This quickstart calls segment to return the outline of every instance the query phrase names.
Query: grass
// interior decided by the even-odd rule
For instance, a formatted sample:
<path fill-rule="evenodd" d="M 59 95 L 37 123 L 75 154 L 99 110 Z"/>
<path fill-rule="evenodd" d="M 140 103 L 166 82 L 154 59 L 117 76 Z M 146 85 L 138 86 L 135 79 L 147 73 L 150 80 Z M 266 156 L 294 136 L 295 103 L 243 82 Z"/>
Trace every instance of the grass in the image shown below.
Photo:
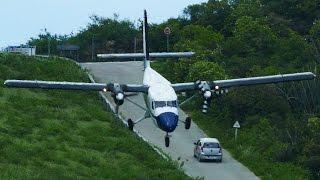
<path fill-rule="evenodd" d="M 42 90 L 18 89 L 9 89 L 2 86 L 5 79 L 29 79 L 67 81 L 88 81 L 86 73 L 72 62 L 56 58 L 46 59 L 35 57 L 27 57 L 18 55 L 0 54 L 0 173 L 0 179 L 120 179 L 189 179 L 173 162 L 164 160 L 146 143 L 139 139 L 114 119 L 111 113 L 105 111 L 102 104 L 98 98 L 97 93 L 93 92 Z"/>

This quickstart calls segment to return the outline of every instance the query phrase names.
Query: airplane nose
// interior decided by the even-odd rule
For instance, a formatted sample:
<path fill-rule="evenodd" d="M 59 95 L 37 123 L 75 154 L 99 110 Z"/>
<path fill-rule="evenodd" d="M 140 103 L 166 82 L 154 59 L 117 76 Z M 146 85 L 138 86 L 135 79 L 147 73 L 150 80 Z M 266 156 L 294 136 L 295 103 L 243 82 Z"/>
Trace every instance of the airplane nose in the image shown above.
<path fill-rule="evenodd" d="M 160 127 L 163 131 L 168 132 L 172 132 L 176 129 L 178 122 L 178 115 L 174 114 L 176 113 L 168 112 L 166 112 L 161 114 L 156 118 L 159 128 Z"/>

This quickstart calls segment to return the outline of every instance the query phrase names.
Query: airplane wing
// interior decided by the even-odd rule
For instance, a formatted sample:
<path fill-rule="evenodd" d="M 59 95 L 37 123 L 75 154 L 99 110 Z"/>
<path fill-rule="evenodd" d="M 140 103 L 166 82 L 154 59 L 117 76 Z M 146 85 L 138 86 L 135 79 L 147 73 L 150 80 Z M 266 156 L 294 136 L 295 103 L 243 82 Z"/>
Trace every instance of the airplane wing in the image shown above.
<path fill-rule="evenodd" d="M 145 93 L 148 92 L 149 87 L 144 85 L 126 84 L 121 84 L 111 83 L 107 84 L 99 83 L 93 83 L 71 82 L 67 82 L 45 81 L 40 81 L 34 80 L 36 81 L 24 80 L 6 80 L 4 83 L 5 86 L 15 88 L 32 88 L 47 89 L 51 89 L 72 90 L 77 90 L 98 91 L 115 91 L 116 87 L 120 87 L 123 92 L 141 92 Z"/>
<path fill-rule="evenodd" d="M 286 74 L 280 75 L 265 76 L 246 78 L 233 79 L 225 80 L 219 80 L 207 82 L 211 89 L 229 88 L 233 87 L 246 86 L 264 84 L 278 83 L 285 82 L 293 81 L 308 80 L 315 79 L 316 75 L 310 72 L 305 72 L 303 73 Z M 198 84 L 195 82 L 191 82 L 193 83 L 183 83 L 173 84 L 172 86 L 176 92 L 190 91 L 194 90 L 198 90 L 199 88 Z"/>

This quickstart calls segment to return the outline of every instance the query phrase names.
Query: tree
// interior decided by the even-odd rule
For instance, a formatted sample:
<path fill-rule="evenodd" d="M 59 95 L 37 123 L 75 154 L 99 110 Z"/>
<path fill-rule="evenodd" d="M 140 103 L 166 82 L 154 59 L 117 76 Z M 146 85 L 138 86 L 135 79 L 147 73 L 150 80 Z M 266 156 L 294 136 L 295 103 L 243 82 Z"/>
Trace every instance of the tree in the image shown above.
<path fill-rule="evenodd" d="M 184 11 L 185 16 L 189 18 L 191 22 L 191 23 L 200 25 L 205 26 L 211 26 L 214 30 L 219 32 L 219 31 L 223 30 L 225 21 L 230 14 L 232 9 L 227 0 L 210 0 L 206 3 L 188 6 Z"/>
<path fill-rule="evenodd" d="M 187 78 L 190 81 L 194 81 L 194 82 L 198 80 L 209 81 L 224 79 L 226 78 L 226 75 L 224 69 L 216 63 L 212 62 L 202 61 L 198 61 L 192 65 Z"/>
<path fill-rule="evenodd" d="M 290 27 L 302 34 L 304 35 L 307 34 L 310 28 L 315 20 L 320 18 L 320 14 L 319 1 L 317 0 L 303 0 L 305 1 L 297 0 L 261 0 L 265 10 L 266 10 L 266 14 L 273 13 L 290 21 Z"/>
<path fill-rule="evenodd" d="M 314 24 L 310 30 L 309 35 L 310 33 L 311 44 L 313 45 L 314 49 L 315 49 L 317 62 L 320 63 L 320 20 L 318 20 L 314 22 Z"/>

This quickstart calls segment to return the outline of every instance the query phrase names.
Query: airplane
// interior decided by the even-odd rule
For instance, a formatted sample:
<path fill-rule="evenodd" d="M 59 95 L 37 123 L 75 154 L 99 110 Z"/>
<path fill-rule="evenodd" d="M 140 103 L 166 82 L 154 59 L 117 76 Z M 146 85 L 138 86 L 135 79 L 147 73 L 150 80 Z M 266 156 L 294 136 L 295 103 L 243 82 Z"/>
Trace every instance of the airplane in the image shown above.
<path fill-rule="evenodd" d="M 132 132 L 134 125 L 148 118 L 151 118 L 156 126 L 165 132 L 165 146 L 169 148 L 170 140 L 170 133 L 174 132 L 177 126 L 179 121 L 185 124 L 185 129 L 189 129 L 191 125 L 191 118 L 187 117 L 184 121 L 179 119 L 178 108 L 184 103 L 195 97 L 195 95 L 197 94 L 202 96 L 204 101 L 201 112 L 206 113 L 210 103 L 215 93 L 218 94 L 223 92 L 227 92 L 228 88 L 263 84 L 278 83 L 293 81 L 308 80 L 314 79 L 317 76 L 311 72 L 265 76 L 223 80 L 201 81 L 173 84 L 153 69 L 150 67 L 150 58 L 170 58 L 189 57 L 193 55 L 193 52 L 163 53 L 149 53 L 148 29 L 147 13 L 145 9 L 144 13 L 143 32 L 143 53 L 121 54 L 97 55 L 101 58 L 143 58 L 143 68 L 144 72 L 142 84 L 96 83 L 72 82 L 41 81 L 19 80 L 7 80 L 3 83 L 8 87 L 19 88 L 61 89 L 64 90 L 82 90 L 110 92 L 116 105 L 117 112 L 126 99 L 146 111 L 142 117 L 135 121 L 129 118 L 127 122 L 128 127 Z M 127 93 L 143 93 L 146 106 L 146 108 L 129 100 Z M 194 95 L 183 102 L 178 103 L 177 93 L 186 92 L 187 91 L 199 91 Z"/>

